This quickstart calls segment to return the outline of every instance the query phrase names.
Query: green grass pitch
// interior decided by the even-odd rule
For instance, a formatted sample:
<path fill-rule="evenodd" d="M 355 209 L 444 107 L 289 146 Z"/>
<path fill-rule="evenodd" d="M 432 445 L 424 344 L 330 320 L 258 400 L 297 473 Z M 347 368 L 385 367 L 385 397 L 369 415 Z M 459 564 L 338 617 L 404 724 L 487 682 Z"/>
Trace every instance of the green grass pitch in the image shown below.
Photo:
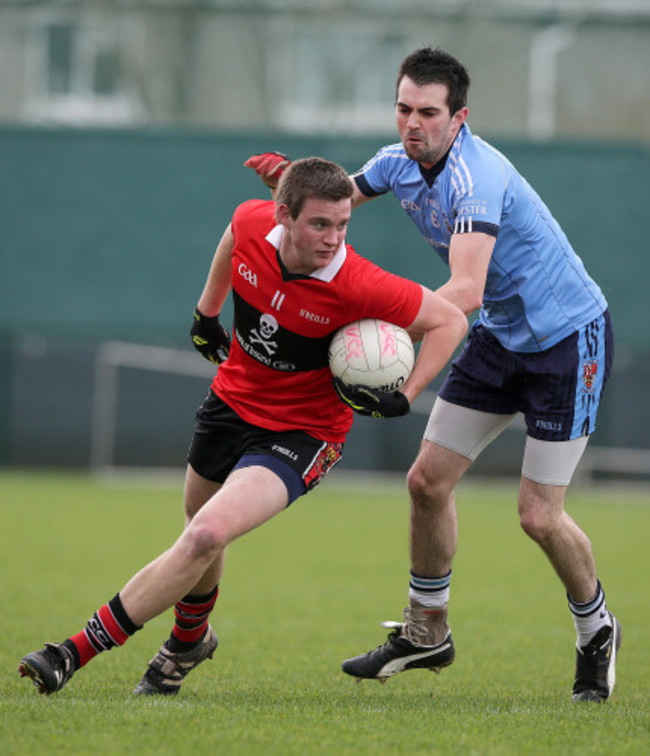
<path fill-rule="evenodd" d="M 115 594 L 133 573 L 174 541 L 181 526 L 181 482 L 163 488 L 151 484 L 108 486 L 82 474 L 0 472 L 2 523 L 0 530 L 0 753 L 5 754 L 291 754 L 382 755 L 423 754 L 645 754 L 650 752 L 650 621 L 648 537 L 650 530 L 650 494 L 647 488 L 576 488 L 569 493 L 567 509 L 590 535 L 609 603 L 623 624 L 623 641 L 614 696 L 603 706 L 570 703 L 575 634 L 563 590 L 540 550 L 518 528 L 515 484 L 479 485 L 470 481 L 458 490 L 460 545 L 454 567 L 450 618 L 457 649 L 456 663 L 438 676 L 422 670 L 404 673 L 381 685 L 375 682 L 356 683 L 340 671 L 340 660 L 373 647 L 386 639 L 381 620 L 400 619 L 408 588 L 407 502 L 403 485 L 352 484 L 337 474 L 278 518 L 232 545 L 213 622 L 221 643 L 217 654 L 187 679 L 178 698 L 137 700 L 129 694 L 172 625 L 171 611 L 151 622 L 122 648 L 98 657 L 61 692 L 46 699 L 16 673 L 21 656 L 48 641 L 59 641 L 82 628 L 93 611 Z"/>

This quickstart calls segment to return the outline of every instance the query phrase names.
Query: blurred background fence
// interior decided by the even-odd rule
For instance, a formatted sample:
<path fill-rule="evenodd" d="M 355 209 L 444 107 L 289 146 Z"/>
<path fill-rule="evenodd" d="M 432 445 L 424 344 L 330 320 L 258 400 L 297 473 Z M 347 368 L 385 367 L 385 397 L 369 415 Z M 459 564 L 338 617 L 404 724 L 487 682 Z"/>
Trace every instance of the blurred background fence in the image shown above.
<path fill-rule="evenodd" d="M 181 467 L 193 425 L 193 414 L 206 392 L 211 368 L 187 344 L 191 312 L 202 287 L 215 246 L 237 203 L 252 196 L 265 197 L 264 186 L 242 163 L 250 154 L 273 148 L 293 156 L 324 155 L 355 171 L 383 144 L 396 140 L 392 107 L 396 67 L 404 55 L 421 44 L 441 45 L 464 61 L 471 72 L 470 121 L 473 129 L 505 152 L 548 203 L 610 302 L 617 338 L 616 364 L 584 469 L 585 473 L 650 477 L 650 406 L 646 392 L 650 371 L 650 322 L 647 289 L 650 272 L 645 215 L 650 202 L 650 1 L 618 1 L 385 2 L 381 0 L 276 0 L 249 2 L 25 2 L 0 1 L 0 465 Z M 446 272 L 395 202 L 386 197 L 355 211 L 348 240 L 385 267 L 434 287 L 444 282 Z M 391 424 L 357 420 L 344 465 L 351 469 L 405 470 L 417 449 L 425 419 L 419 412 Z M 516 423 L 476 464 L 477 473 L 517 474 L 524 433 Z"/>

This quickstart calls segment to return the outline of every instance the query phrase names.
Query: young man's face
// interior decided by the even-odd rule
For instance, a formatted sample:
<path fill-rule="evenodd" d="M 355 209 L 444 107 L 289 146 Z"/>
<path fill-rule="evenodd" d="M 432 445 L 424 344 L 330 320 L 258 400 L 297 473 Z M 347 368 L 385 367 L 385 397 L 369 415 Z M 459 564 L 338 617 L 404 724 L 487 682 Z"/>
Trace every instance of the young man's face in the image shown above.
<path fill-rule="evenodd" d="M 406 76 L 399 82 L 396 106 L 396 118 L 399 135 L 408 157 L 420 163 L 425 167 L 431 167 L 443 157 L 450 147 L 467 116 L 467 107 L 463 108 L 454 114 L 450 114 L 447 102 L 448 89 L 445 84 L 433 83 L 420 86 Z"/>
<path fill-rule="evenodd" d="M 307 274 L 327 266 L 333 259 L 338 249 L 344 241 L 351 214 L 351 198 L 335 202 L 321 199 L 309 198 L 305 202 L 297 218 L 292 218 L 286 205 L 280 204 L 277 213 L 279 222 L 286 227 L 286 231 L 280 252 L 283 262 L 290 272 Z"/>

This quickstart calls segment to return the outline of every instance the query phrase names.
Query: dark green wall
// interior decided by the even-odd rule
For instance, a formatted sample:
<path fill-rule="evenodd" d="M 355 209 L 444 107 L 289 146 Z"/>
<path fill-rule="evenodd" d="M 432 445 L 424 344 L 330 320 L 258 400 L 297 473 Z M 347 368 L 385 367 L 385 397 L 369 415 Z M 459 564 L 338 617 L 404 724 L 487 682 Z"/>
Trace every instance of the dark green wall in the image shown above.
<path fill-rule="evenodd" d="M 338 161 L 354 172 L 388 139 L 292 138 L 266 134 L 241 136 L 209 133 L 0 129 L 0 464 L 84 466 L 89 462 L 95 357 L 99 343 L 107 338 L 184 346 L 190 360 L 202 361 L 190 347 L 188 336 L 192 309 L 202 288 L 213 251 L 237 203 L 252 196 L 269 196 L 255 174 L 241 165 L 250 154 L 274 147 L 296 157 L 315 153 Z M 650 150 L 639 147 L 509 144 L 495 140 L 539 192 L 561 223 L 610 301 L 617 337 L 617 359 L 601 410 L 596 445 L 647 448 L 650 405 L 644 400 L 650 368 L 650 322 L 647 289 L 650 272 L 645 215 L 650 204 Z M 195 409 L 205 394 L 208 381 L 153 374 L 124 371 L 120 374 L 119 433 L 115 462 L 136 465 L 183 465 Z M 434 287 L 446 281 L 447 271 L 393 199 L 387 196 L 356 210 L 348 237 L 358 250 L 386 267 Z M 416 452 L 425 418 L 415 413 L 383 434 L 374 422 L 358 419 L 352 432 L 344 465 L 349 468 L 405 471 Z M 480 473 L 518 473 L 524 435 L 514 430 L 494 443 L 475 466 Z"/>
<path fill-rule="evenodd" d="M 361 166 L 389 138 L 291 138 L 266 134 L 241 136 L 200 132 L 44 130 L 0 128 L 0 330 L 8 334 L 34 332 L 61 337 L 126 338 L 175 343 L 185 338 L 191 310 L 200 292 L 216 244 L 237 203 L 252 196 L 268 196 L 254 173 L 241 165 L 250 154 L 273 147 L 296 157 L 315 153 L 341 162 L 350 172 Z M 650 202 L 650 150 L 642 147 L 522 144 L 493 140 L 541 193 L 610 300 L 619 345 L 646 352 L 650 346 L 646 287 L 650 272 L 644 217 Z M 446 271 L 392 198 L 382 198 L 356 211 L 348 238 L 359 251 L 392 269 L 435 287 L 445 281 Z"/>

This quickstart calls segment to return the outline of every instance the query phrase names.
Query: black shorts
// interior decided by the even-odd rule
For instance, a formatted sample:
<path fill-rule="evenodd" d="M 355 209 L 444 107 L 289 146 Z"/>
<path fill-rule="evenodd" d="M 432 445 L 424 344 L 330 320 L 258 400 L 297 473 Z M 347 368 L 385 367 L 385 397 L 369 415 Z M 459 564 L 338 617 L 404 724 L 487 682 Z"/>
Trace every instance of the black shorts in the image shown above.
<path fill-rule="evenodd" d="M 438 395 L 448 402 L 479 411 L 498 414 L 524 413 L 528 436 L 547 441 L 563 441 L 590 435 L 595 428 L 596 416 L 603 390 L 609 375 L 613 357 L 613 336 L 610 316 L 607 311 L 584 327 L 545 351 L 532 353 L 517 353 L 506 350 L 482 325 L 475 325 L 471 330 L 464 350 L 452 364 L 451 369 Z"/>
<path fill-rule="evenodd" d="M 344 443 L 322 441 L 300 430 L 281 432 L 272 431 L 246 422 L 211 390 L 196 414 L 197 421 L 188 456 L 188 462 L 198 474 L 214 482 L 223 483 L 233 469 L 256 465 L 266 467 L 279 476 L 287 487 L 290 503 L 314 487 L 341 458 Z"/>

